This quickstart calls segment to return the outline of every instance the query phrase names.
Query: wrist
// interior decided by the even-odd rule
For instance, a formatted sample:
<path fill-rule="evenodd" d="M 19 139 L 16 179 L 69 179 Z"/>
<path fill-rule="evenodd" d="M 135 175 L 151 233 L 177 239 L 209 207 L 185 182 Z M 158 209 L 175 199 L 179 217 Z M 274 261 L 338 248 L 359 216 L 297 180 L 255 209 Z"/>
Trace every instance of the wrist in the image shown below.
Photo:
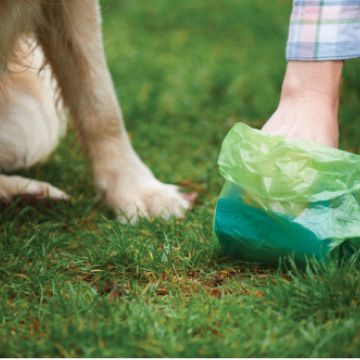
<path fill-rule="evenodd" d="M 313 62 L 289 61 L 287 67 L 286 72 L 282 87 L 281 96 L 281 101 L 285 100 L 303 98 L 307 98 L 325 102 L 329 105 L 338 107 L 339 92 L 343 63 L 342 61 L 329 61 Z"/>

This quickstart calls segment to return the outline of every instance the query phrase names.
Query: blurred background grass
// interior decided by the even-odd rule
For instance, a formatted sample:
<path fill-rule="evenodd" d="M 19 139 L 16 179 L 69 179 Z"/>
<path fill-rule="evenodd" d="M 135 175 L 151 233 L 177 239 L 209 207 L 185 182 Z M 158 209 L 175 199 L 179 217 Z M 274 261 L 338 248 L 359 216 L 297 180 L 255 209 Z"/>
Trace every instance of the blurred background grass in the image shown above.
<path fill-rule="evenodd" d="M 133 140 L 136 147 L 159 176 L 175 181 L 190 177 L 195 180 L 202 180 L 215 169 L 219 146 L 224 135 L 235 120 L 251 121 L 260 125 L 275 109 L 285 63 L 284 56 L 287 23 L 290 9 L 288 1 L 265 2 L 230 0 L 225 2 L 211 1 L 186 1 L 170 4 L 166 1 L 153 1 L 149 7 L 142 2 L 135 1 L 103 2 L 105 43 L 109 63 L 130 133 L 134 135 Z M 153 151 L 148 151 L 150 145 Z"/>
<path fill-rule="evenodd" d="M 0 209 L 0 356 L 278 356 L 359 356 L 360 313 L 359 308 L 360 279 L 357 258 L 343 265 L 334 264 L 305 271 L 292 270 L 279 272 L 254 265 L 235 263 L 224 257 L 212 237 L 212 218 L 214 206 L 223 181 L 218 173 L 216 162 L 222 139 L 234 122 L 241 120 L 259 128 L 276 108 L 285 64 L 285 47 L 291 0 L 181 0 L 103 0 L 102 4 L 105 47 L 109 65 L 130 135 L 137 151 L 161 180 L 183 184 L 200 192 L 199 201 L 184 221 L 142 221 L 133 227 L 118 224 L 112 215 L 95 197 L 89 167 L 80 150 L 72 129 L 48 163 L 23 172 L 27 176 L 52 182 L 72 195 L 72 201 L 66 204 L 27 206 L 17 203 Z M 358 151 L 359 91 L 359 61 L 350 61 L 345 66 L 341 114 L 341 146 L 347 150 Z"/>

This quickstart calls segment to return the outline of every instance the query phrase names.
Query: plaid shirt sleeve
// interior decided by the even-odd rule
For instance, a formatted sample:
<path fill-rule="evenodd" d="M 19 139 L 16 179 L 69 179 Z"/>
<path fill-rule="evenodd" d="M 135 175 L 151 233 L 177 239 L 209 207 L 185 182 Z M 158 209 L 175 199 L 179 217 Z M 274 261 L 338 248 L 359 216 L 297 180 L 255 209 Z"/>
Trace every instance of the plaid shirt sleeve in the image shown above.
<path fill-rule="evenodd" d="M 307 60 L 311 61 L 332 60 L 340 60 L 360 57 L 360 0 L 293 0 L 293 8 L 290 23 L 286 53 L 287 60 Z"/>

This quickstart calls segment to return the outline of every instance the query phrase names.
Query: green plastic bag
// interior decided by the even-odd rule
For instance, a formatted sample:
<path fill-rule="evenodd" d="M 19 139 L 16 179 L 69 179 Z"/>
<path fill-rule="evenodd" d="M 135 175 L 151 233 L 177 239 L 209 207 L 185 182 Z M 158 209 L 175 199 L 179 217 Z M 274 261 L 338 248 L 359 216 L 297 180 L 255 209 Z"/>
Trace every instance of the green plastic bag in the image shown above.
<path fill-rule="evenodd" d="M 269 263 L 276 263 L 281 257 L 292 255 L 296 260 L 303 261 L 307 258 L 327 259 L 332 251 L 340 245 L 349 244 L 358 246 L 360 234 L 360 156 L 336 149 L 301 140 L 286 139 L 280 136 L 267 135 L 242 123 L 237 123 L 230 131 L 224 140 L 218 162 L 221 175 L 226 181 L 216 205 L 214 221 L 214 231 L 224 249 L 230 254 L 242 260 Z"/>

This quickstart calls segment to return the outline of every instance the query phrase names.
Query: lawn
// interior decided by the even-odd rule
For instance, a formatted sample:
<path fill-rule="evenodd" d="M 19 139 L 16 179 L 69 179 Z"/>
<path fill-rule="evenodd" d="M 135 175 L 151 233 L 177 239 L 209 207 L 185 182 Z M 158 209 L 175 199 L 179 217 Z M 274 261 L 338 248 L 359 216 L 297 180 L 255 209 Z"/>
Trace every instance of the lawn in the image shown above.
<path fill-rule="evenodd" d="M 0 356 L 31 357 L 115 356 L 224 357 L 263 356 L 274 357 L 343 356 L 360 356 L 360 262 L 356 256 L 342 263 L 332 262 L 325 266 L 319 265 L 300 270 L 290 266 L 283 270 L 236 262 L 225 257 L 212 235 L 212 219 L 214 206 L 223 182 L 218 173 L 216 163 L 222 139 L 233 124 L 239 120 L 259 128 L 276 107 L 285 63 L 284 52 L 291 2 L 283 0 L 181 0 L 104 0 L 102 4 L 105 47 L 110 68 L 129 132 L 136 149 L 161 180 L 176 183 L 200 193 L 195 207 L 184 220 L 142 221 L 135 226 L 121 225 L 97 197 L 93 189 L 89 165 L 82 154 L 71 129 L 48 163 L 22 173 L 31 177 L 48 181 L 68 192 L 73 197 L 69 203 L 25 205 L 18 202 L 0 208 Z M 341 119 L 341 147 L 357 153 L 360 134 L 360 68 L 357 60 L 346 64 L 343 88 Z"/>

